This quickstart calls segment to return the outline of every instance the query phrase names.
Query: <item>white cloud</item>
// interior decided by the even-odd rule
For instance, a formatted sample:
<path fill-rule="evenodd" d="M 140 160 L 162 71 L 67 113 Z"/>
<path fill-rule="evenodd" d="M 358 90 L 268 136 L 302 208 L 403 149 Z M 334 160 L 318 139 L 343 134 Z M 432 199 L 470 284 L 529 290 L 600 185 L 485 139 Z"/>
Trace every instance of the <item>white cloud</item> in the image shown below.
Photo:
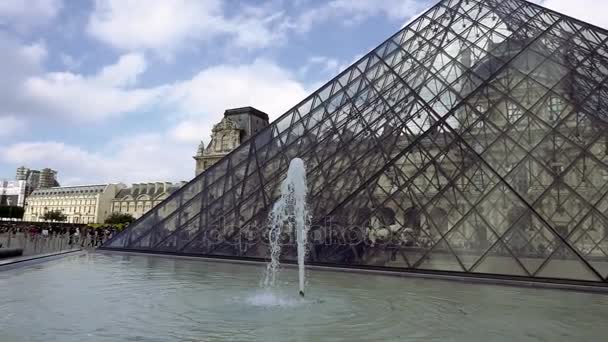
<path fill-rule="evenodd" d="M 537 1 L 543 6 L 579 19 L 604 28 L 608 28 L 608 8 L 608 2 L 604 0 L 545 0 L 543 1 Z"/>
<path fill-rule="evenodd" d="M 169 130 L 169 137 L 176 142 L 189 143 L 194 144 L 202 140 L 208 142 L 210 139 L 210 134 L 213 124 L 218 122 L 212 122 L 213 119 L 209 117 L 195 117 L 183 119 Z M 212 115 L 211 117 L 219 119 L 221 118 L 216 115 Z"/>
<path fill-rule="evenodd" d="M 335 11 L 344 11 L 352 13 L 356 15 L 385 15 L 391 19 L 401 20 L 418 12 L 422 8 L 426 6 L 425 1 L 415 0 L 386 0 L 382 1 L 368 0 L 333 0 L 327 5 Z"/>
<path fill-rule="evenodd" d="M 0 150 L 0 163 L 15 165 L 23 164 L 33 167 L 51 167 L 59 170 L 62 183 L 69 184 L 116 181 L 131 182 L 162 180 L 185 180 L 193 177 L 194 163 L 192 158 L 201 139 L 208 142 L 212 125 L 220 120 L 225 109 L 242 106 L 252 105 L 266 112 L 273 118 L 280 115 L 305 97 L 308 92 L 305 86 L 299 83 L 290 72 L 267 60 L 257 60 L 249 64 L 221 65 L 202 70 L 192 78 L 163 87 L 153 102 L 170 111 L 182 113 L 180 117 L 167 116 L 167 120 L 173 124 L 165 131 L 115 138 L 105 146 L 88 149 L 55 141 L 34 141 L 17 143 Z M 133 89 L 119 90 L 127 93 L 113 97 L 106 94 L 121 88 L 111 87 L 106 84 L 127 84 L 140 73 L 142 63 L 135 63 L 137 58 L 125 58 L 113 65 L 119 70 L 126 65 L 132 65 L 124 78 L 109 77 L 111 68 L 105 68 L 94 76 L 86 77 L 69 73 L 53 73 L 39 80 L 44 92 L 52 95 L 44 102 L 51 108 L 69 106 L 66 110 L 73 110 L 80 107 L 87 110 L 86 115 L 93 116 L 113 110 L 115 104 L 126 111 L 133 108 L 124 101 L 143 89 Z M 150 103 L 150 98 L 145 98 L 141 103 Z"/>
<path fill-rule="evenodd" d="M 16 134 L 25 128 L 25 123 L 21 120 L 19 120 L 15 115 L 1 116 L 0 114 L 0 138 L 4 137 L 8 137 Z"/>
<path fill-rule="evenodd" d="M 107 66 L 101 69 L 97 76 L 95 78 L 99 83 L 111 86 L 127 86 L 136 84 L 138 76 L 139 76 L 146 70 L 147 66 L 146 60 L 142 54 L 135 53 L 132 53 L 121 56 L 115 64 Z"/>
<path fill-rule="evenodd" d="M 222 113 L 228 107 L 254 106 L 266 112 L 272 117 L 276 117 L 284 112 L 307 95 L 307 91 L 295 78 L 289 71 L 268 60 L 258 59 L 250 64 L 228 65 L 220 65 L 203 70 L 190 80 L 176 84 L 169 101 L 174 101 L 183 111 L 197 113 L 201 112 L 214 113 Z"/>
<path fill-rule="evenodd" d="M 302 84 L 297 81 L 292 73 L 267 60 L 259 59 L 250 64 L 234 65 L 222 65 L 205 69 L 189 80 L 176 84 L 167 99 L 168 103 L 176 106 L 180 112 L 187 114 L 185 120 L 177 124 L 172 131 L 172 136 L 178 140 L 194 142 L 199 140 L 208 138 L 212 124 L 217 123 L 221 118 L 225 109 L 246 106 L 252 106 L 267 113 L 272 120 L 285 112 L 304 98 L 310 92 Z"/>
<path fill-rule="evenodd" d="M 166 143 L 166 138 L 161 134 L 152 133 L 132 136 L 124 139 L 120 139 L 103 147 L 100 151 L 95 152 L 76 146 L 54 141 L 30 142 L 23 142 L 10 145 L 0 151 L 0 161 L 16 165 L 27 165 L 31 167 L 50 167 L 59 171 L 59 180 L 62 185 L 70 185 L 92 183 L 117 182 L 123 182 L 127 183 L 166 180 L 180 181 L 192 178 L 194 171 L 194 162 L 191 157 L 192 153 L 185 153 L 191 146 Z"/>
<path fill-rule="evenodd" d="M 185 0 L 95 0 L 95 9 L 89 19 L 87 30 L 90 35 L 114 47 L 125 50 L 153 50 L 161 56 L 170 58 L 175 50 L 182 48 L 187 44 L 208 41 L 219 36 L 228 36 L 232 45 L 249 48 L 266 47 L 281 40 L 284 35 L 282 31 L 273 28 L 280 24 L 282 16 L 261 7 L 244 7 L 237 16 L 230 18 L 225 16 L 223 7 L 224 3 L 218 0 L 197 1 Z"/>
<path fill-rule="evenodd" d="M 38 106 L 46 109 L 46 114 L 52 114 L 78 121 L 96 120 L 107 117 L 146 109 L 163 93 L 161 88 L 129 90 L 107 86 L 93 81 L 80 75 L 65 72 L 61 73 L 49 73 L 42 77 L 31 78 L 26 81 L 24 90 L 25 96 L 33 101 Z"/>
<path fill-rule="evenodd" d="M 232 37 L 230 43 L 235 47 L 241 47 L 250 49 L 271 47 L 280 45 L 286 42 L 289 26 L 287 25 L 288 19 L 284 13 L 278 9 L 272 7 L 270 3 L 265 6 L 259 7 L 245 7 L 239 15 L 228 19 L 224 18 L 222 31 Z"/>
<path fill-rule="evenodd" d="M 87 153 L 78 147 L 70 146 L 60 142 L 21 142 L 7 147 L 2 154 L 3 159 L 8 162 L 30 164 L 36 164 L 37 162 L 48 161 L 54 159 L 50 162 L 54 165 L 59 165 L 71 161 L 81 161 L 87 158 Z M 97 159 L 94 164 L 99 164 Z"/>
<path fill-rule="evenodd" d="M 59 57 L 61 62 L 64 66 L 66 68 L 69 70 L 74 70 L 79 68 L 82 64 L 83 60 L 82 58 L 78 59 L 68 54 L 64 53 L 60 53 Z"/>
<path fill-rule="evenodd" d="M 88 26 L 88 32 L 95 37 L 118 48 L 127 49 L 171 49 L 183 43 L 184 40 L 198 36 L 208 31 L 215 31 L 214 27 L 217 23 L 217 16 L 221 9 L 221 4 L 218 0 L 200 1 L 176 0 L 95 0 L 95 9 L 90 18 Z"/>
<path fill-rule="evenodd" d="M 189 143 L 193 146 L 201 140 L 209 142 L 212 126 L 221 120 L 225 109 L 247 106 L 252 106 L 267 113 L 271 121 L 281 115 L 307 96 L 310 92 L 309 88 L 297 81 L 291 72 L 268 60 L 259 59 L 250 64 L 228 65 L 220 65 L 203 70 L 196 75 L 192 79 L 177 83 L 173 87 L 165 100 L 165 105 L 175 107 L 177 111 L 184 114 L 170 129 L 168 135 L 173 141 Z"/>
<path fill-rule="evenodd" d="M 123 114 L 145 111 L 149 109 L 164 110 L 168 113 L 181 112 L 181 119 L 195 120 L 189 125 L 201 128 L 199 139 L 208 136 L 211 125 L 220 119 L 224 109 L 250 105 L 255 106 L 276 117 L 307 95 L 307 91 L 291 73 L 270 61 L 261 59 L 248 64 L 217 65 L 200 71 L 191 78 L 154 87 L 139 86 L 138 79 L 149 68 L 145 56 L 139 53 L 128 53 L 118 58 L 116 62 L 100 68 L 94 74 L 85 74 L 72 71 L 46 72 L 41 65 L 47 53 L 43 43 L 24 45 L 0 35 L 0 48 L 5 52 L 3 63 L 0 67 L 5 82 L 0 83 L 0 112 L 13 113 L 21 117 L 39 116 L 67 118 L 73 123 L 98 120 Z M 185 123 L 177 122 L 174 137 L 178 140 L 194 141 L 192 130 L 186 135 Z M 169 121 L 177 118 L 168 116 Z"/>
<path fill-rule="evenodd" d="M 229 11 L 234 14 L 228 15 L 226 3 L 219 0 L 198 1 L 182 0 L 95 0 L 95 8 L 88 21 L 87 31 L 91 36 L 116 48 L 126 50 L 152 50 L 161 57 L 171 59 L 176 50 L 214 40 L 213 48 L 217 49 L 219 44 L 217 38 L 228 38 L 222 43 L 232 47 L 251 49 L 272 47 L 285 43 L 291 32 L 307 32 L 314 28 L 317 24 L 340 18 L 339 24 L 354 24 L 367 17 L 381 15 L 385 16 L 392 20 L 403 20 L 412 16 L 428 5 L 428 1 L 414 0 L 335 0 L 319 3 L 316 7 L 298 8 L 292 16 L 276 5 L 281 1 L 252 5 L 245 3 L 239 3 Z"/>
<path fill-rule="evenodd" d="M 0 63 L 0 75 L 2 75 L 2 82 L 0 82 L 0 113 L 10 113 L 20 116 L 25 108 L 31 108 L 31 103 L 24 98 L 21 89 L 21 85 L 24 79 L 42 72 L 41 62 L 46 54 L 43 44 L 39 43 L 29 44 L 31 45 L 23 44 L 7 36 L 0 32 L 0 51 L 2 51 L 2 63 Z"/>
<path fill-rule="evenodd" d="M 153 104 L 158 99 L 164 88 L 133 88 L 141 74 L 146 70 L 147 64 L 143 55 L 132 53 L 121 56 L 117 62 L 101 68 L 98 72 L 91 75 L 68 72 L 46 72 L 42 66 L 48 53 L 43 42 L 23 44 L 0 33 L 0 49 L 3 53 L 0 71 L 2 78 L 0 85 L 0 113 L 11 113 L 17 117 L 50 116 L 69 118 L 79 122 L 98 119 L 143 109 Z"/>
<path fill-rule="evenodd" d="M 63 0 L 2 0 L 0 3 L 0 24 L 8 24 L 20 30 L 28 29 L 32 27 L 46 24 L 56 17 L 63 6 Z"/>
<path fill-rule="evenodd" d="M 28 45 L 22 46 L 20 52 L 23 57 L 26 58 L 29 64 L 36 65 L 40 65 L 46 58 L 48 54 L 45 43 L 41 41 Z"/>
<path fill-rule="evenodd" d="M 29 77 L 23 81 L 22 96 L 29 101 L 31 106 L 43 109 L 46 113 L 70 118 L 79 121 L 95 120 L 107 117 L 146 109 L 157 101 L 164 91 L 165 87 L 149 88 L 130 88 L 129 86 L 135 85 L 139 75 L 145 71 L 146 65 L 144 57 L 138 54 L 128 54 L 120 57 L 116 63 L 102 68 L 96 75 L 88 76 L 67 72 L 52 72 Z"/>
<path fill-rule="evenodd" d="M 373 0 L 331 0 L 333 1 L 323 2 L 321 6 L 306 10 L 292 22 L 292 27 L 299 32 L 306 32 L 312 29 L 316 25 L 334 18 L 340 18 L 343 24 L 355 24 L 362 20 L 371 16 L 382 15 L 387 17 L 392 20 L 404 20 L 420 12 L 424 7 L 428 6 L 427 1 L 413 0 L 385 0 L 381 1 Z"/>
<path fill-rule="evenodd" d="M 339 69 L 341 66 L 340 62 L 337 59 L 323 56 L 314 56 L 309 59 L 308 65 L 314 67 L 320 67 L 322 73 L 327 73 L 334 74 L 340 71 Z"/>

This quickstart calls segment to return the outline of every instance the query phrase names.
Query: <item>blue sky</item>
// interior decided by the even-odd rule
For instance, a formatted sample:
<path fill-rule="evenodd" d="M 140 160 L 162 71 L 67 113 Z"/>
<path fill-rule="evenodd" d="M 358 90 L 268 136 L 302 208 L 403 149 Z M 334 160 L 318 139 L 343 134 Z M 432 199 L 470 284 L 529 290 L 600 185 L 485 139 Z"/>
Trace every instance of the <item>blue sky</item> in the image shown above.
<path fill-rule="evenodd" d="M 221 118 L 224 109 L 252 104 L 276 118 L 362 55 L 395 32 L 414 16 L 434 4 L 432 0 L 273 0 L 266 1 L 205 0 L 1 0 L 0 5 L 0 49 L 3 55 L 0 71 L 4 81 L 0 84 L 0 178 L 12 178 L 16 167 L 23 165 L 33 168 L 51 167 L 58 170 L 61 184 L 190 180 L 194 171 L 193 155 L 201 139 L 209 141 L 210 127 Z M 544 5 L 602 26 L 608 26 L 608 0 L 544 0 Z"/>

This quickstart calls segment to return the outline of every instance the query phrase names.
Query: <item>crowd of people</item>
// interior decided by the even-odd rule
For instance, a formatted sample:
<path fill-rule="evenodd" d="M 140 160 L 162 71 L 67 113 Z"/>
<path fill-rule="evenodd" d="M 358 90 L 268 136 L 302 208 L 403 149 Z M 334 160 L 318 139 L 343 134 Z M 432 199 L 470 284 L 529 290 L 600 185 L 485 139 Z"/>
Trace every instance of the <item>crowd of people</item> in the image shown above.
<path fill-rule="evenodd" d="M 94 248 L 100 246 L 117 233 L 117 229 L 111 226 L 107 226 L 95 228 L 86 225 L 57 223 L 41 223 L 19 222 L 10 222 L 0 222 L 0 237 L 4 236 L 4 239 L 0 239 L 0 249 L 2 246 L 2 241 L 6 241 L 8 238 L 20 235 L 31 241 L 37 240 L 66 239 L 68 245 L 79 246 L 85 248 Z"/>

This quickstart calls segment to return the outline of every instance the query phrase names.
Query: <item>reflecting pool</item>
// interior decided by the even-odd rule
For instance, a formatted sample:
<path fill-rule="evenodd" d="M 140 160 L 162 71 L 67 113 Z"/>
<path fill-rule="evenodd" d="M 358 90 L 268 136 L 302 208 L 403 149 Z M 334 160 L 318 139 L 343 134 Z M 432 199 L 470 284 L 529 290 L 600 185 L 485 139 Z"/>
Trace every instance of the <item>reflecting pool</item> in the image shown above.
<path fill-rule="evenodd" d="M 259 288 L 265 267 L 149 256 L 89 253 L 22 268 L 0 272 L 0 341 L 209 341 L 228 340 L 251 341 L 352 341 L 367 340 L 392 341 L 604 341 L 608 332 L 605 320 L 608 315 L 608 295 L 473 284 L 465 283 L 312 270 L 308 271 L 307 298 L 301 299 L 297 294 L 297 269 L 281 270 L 279 292 L 268 294 Z"/>

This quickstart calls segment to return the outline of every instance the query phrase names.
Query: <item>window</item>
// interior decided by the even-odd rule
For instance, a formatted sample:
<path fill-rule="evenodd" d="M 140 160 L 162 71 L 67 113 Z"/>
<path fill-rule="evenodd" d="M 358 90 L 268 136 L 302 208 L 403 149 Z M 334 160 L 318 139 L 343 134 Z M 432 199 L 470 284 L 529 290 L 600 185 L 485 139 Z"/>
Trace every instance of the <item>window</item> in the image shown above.
<path fill-rule="evenodd" d="M 227 135 L 223 135 L 221 139 L 221 145 L 222 151 L 227 151 L 230 149 L 230 145 L 229 136 Z"/>
<path fill-rule="evenodd" d="M 523 112 L 516 104 L 512 103 L 507 103 L 507 117 L 508 121 L 512 123 L 516 121 L 522 116 Z"/>

